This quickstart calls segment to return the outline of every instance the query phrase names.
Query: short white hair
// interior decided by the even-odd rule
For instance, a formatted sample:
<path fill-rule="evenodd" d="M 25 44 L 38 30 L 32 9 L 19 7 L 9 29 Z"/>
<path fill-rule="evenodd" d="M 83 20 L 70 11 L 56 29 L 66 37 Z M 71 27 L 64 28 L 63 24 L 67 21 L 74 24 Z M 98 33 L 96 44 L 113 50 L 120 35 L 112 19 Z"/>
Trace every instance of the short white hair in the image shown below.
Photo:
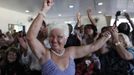
<path fill-rule="evenodd" d="M 59 29 L 64 33 L 65 37 L 69 37 L 69 29 L 68 25 L 55 23 L 52 23 L 48 25 L 48 35 L 50 35 L 50 33 L 52 30 L 57 28 L 58 29 Z"/>
<path fill-rule="evenodd" d="M 133 47 L 132 43 L 127 35 L 122 33 L 119 33 L 119 36 L 122 36 L 125 42 L 126 42 L 127 48 Z"/>

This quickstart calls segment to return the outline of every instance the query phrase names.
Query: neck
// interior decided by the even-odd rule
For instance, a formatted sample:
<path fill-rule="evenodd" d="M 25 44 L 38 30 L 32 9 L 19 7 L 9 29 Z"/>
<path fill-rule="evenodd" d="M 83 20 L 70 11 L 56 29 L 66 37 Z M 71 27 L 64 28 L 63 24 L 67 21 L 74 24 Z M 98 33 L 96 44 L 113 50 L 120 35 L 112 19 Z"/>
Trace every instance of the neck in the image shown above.
<path fill-rule="evenodd" d="M 65 49 L 61 50 L 55 50 L 51 49 L 51 52 L 55 54 L 57 56 L 63 56 L 65 52 Z"/>

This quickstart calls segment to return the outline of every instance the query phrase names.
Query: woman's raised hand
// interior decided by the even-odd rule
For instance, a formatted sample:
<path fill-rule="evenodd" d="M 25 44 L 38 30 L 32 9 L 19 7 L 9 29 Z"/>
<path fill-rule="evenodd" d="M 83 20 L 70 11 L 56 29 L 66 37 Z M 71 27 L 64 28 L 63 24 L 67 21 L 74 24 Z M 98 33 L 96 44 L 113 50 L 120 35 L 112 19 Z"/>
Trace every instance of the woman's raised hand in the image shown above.
<path fill-rule="evenodd" d="M 52 0 L 43 0 L 43 5 L 41 9 L 41 10 L 43 13 L 47 13 L 52 6 L 54 5 L 54 1 Z"/>
<path fill-rule="evenodd" d="M 77 12 L 76 17 L 78 22 L 79 21 L 81 20 L 81 16 L 80 12 Z"/>
<path fill-rule="evenodd" d="M 118 31 L 117 27 L 115 27 L 113 26 L 110 30 L 113 40 L 113 42 L 115 42 L 119 41 Z"/>
<path fill-rule="evenodd" d="M 90 7 L 87 11 L 87 14 L 90 15 L 91 15 L 92 11 Z"/>

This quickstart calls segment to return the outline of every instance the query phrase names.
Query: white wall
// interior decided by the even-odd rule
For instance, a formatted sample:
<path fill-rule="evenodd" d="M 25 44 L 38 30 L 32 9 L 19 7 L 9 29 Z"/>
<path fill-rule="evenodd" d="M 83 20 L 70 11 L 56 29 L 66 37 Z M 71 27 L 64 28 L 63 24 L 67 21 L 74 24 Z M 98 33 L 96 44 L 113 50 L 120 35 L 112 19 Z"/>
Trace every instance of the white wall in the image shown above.
<path fill-rule="evenodd" d="M 124 18 L 120 18 L 117 22 L 117 26 L 122 22 L 127 22 L 130 26 L 131 30 L 129 31 L 132 31 L 132 29 L 131 25 L 130 25 L 128 20 Z M 116 19 L 111 19 L 111 26 L 112 26 L 115 20 Z M 132 18 L 131 19 L 134 23 L 134 18 Z"/>
<path fill-rule="evenodd" d="M 59 17 L 61 18 L 58 17 L 56 18 L 46 18 L 46 23 L 50 23 L 54 22 L 59 23 L 63 25 L 66 25 L 66 23 L 71 23 L 73 26 L 76 25 L 76 18 L 72 17 Z M 107 25 L 106 21 L 105 16 L 101 15 L 96 15 L 94 16 L 93 17 L 94 19 L 96 16 L 99 20 L 97 24 L 97 27 L 99 33 L 102 27 Z M 82 23 L 82 24 L 86 25 L 84 24 L 90 24 L 90 22 L 87 16 L 83 16 L 81 17 Z"/>
<path fill-rule="evenodd" d="M 8 30 L 8 24 L 21 24 L 26 26 L 26 31 L 27 31 L 31 23 L 29 22 L 28 21 L 28 17 L 31 16 L 23 13 L 21 13 L 14 11 L 2 8 L 0 8 L 0 30 L 1 28 L 3 32 L 9 31 Z M 48 23 L 55 22 L 62 23 L 60 24 L 66 25 L 65 22 L 72 22 L 72 25 L 75 25 L 76 23 L 76 19 L 73 17 L 60 17 L 62 18 L 57 17 L 55 18 L 46 18 L 46 22 Z M 98 31 L 100 31 L 100 30 L 103 26 L 107 25 L 106 22 L 106 20 L 104 16 L 102 15 L 98 15 L 94 17 L 100 18 L 99 19 L 99 20 L 97 24 Z M 88 16 L 83 16 L 82 19 L 82 23 L 85 24 L 90 23 L 90 22 L 87 17 Z M 34 15 L 34 18 L 36 15 L 38 14 Z"/>
<path fill-rule="evenodd" d="M 117 21 L 117 25 L 118 25 L 122 22 L 128 22 L 129 23 L 127 19 L 123 18 L 122 18 Z M 115 19 L 111 19 L 111 27 L 113 23 L 114 23 Z M 132 18 L 131 19 L 134 23 L 134 18 Z"/>
<path fill-rule="evenodd" d="M 14 11 L 3 8 L 0 7 L 0 30 L 1 28 L 3 32 L 9 31 L 8 30 L 8 24 L 21 24 L 26 26 L 26 30 L 27 30 L 30 24 L 28 21 L 28 18 L 30 15 L 25 14 Z"/>

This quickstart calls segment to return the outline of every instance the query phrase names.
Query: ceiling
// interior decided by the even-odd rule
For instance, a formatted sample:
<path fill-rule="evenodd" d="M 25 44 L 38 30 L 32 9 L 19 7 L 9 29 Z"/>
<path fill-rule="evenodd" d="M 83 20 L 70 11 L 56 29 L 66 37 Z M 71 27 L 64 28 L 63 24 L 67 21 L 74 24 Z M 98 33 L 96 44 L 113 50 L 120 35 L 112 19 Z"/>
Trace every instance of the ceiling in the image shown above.
<path fill-rule="evenodd" d="M 82 15 L 86 15 L 86 11 L 89 7 L 92 8 L 93 12 L 94 15 L 99 14 L 98 11 L 102 11 L 101 15 L 102 14 L 110 15 L 114 15 L 117 10 L 121 10 L 121 11 L 125 10 L 131 14 L 132 16 L 134 12 L 134 0 L 55 0 L 55 4 L 52 9 L 48 12 L 48 15 L 51 17 L 59 17 L 58 15 L 60 14 L 63 16 L 59 16 L 62 17 L 74 17 L 76 13 L 76 12 L 80 11 Z M 42 4 L 42 0 L 0 0 L 0 7 L 6 8 L 12 10 L 19 12 L 28 14 L 32 15 L 36 13 L 36 11 L 37 13 Z M 99 2 L 103 2 L 103 5 L 99 6 L 98 4 Z M 75 7 L 73 8 L 69 8 L 69 5 L 73 5 Z M 31 12 L 27 13 L 25 12 L 25 10 L 29 10 Z"/>

